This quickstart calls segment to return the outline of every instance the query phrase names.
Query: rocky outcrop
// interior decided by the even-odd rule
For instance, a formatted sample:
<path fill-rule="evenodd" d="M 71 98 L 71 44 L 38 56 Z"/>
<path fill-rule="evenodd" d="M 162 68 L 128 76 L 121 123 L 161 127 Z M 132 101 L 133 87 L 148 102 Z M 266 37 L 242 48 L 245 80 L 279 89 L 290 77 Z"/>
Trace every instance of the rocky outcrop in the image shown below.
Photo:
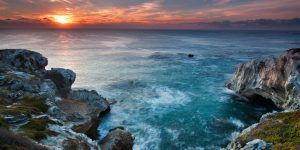
<path fill-rule="evenodd" d="M 299 77 L 300 69 L 300 48 L 296 49 L 291 49 L 277 58 L 256 59 L 248 63 L 238 65 L 234 76 L 226 86 L 247 99 L 247 100 L 257 102 L 263 102 L 270 101 L 279 108 L 286 110 L 287 111 L 270 113 L 263 115 L 259 123 L 253 125 L 242 131 L 227 147 L 227 149 L 241 149 L 245 150 L 260 149 L 300 149 L 299 141 L 300 121 L 300 75 Z"/>
<path fill-rule="evenodd" d="M 118 128 L 111 129 L 108 134 L 104 137 L 104 139 L 100 141 L 100 146 L 102 150 L 131 150 L 133 147 L 133 141 L 134 139 L 129 132 L 125 131 L 126 130 L 122 127 L 116 127 Z"/>
<path fill-rule="evenodd" d="M 268 99 L 272 101 L 277 107 L 284 109 L 296 109 L 300 108 L 300 78 L 299 74 L 300 70 L 300 49 L 290 49 L 285 53 L 278 58 L 256 59 L 248 63 L 238 65 L 234 76 L 226 86 L 230 89 L 245 97 L 251 101 L 263 101 Z"/>
<path fill-rule="evenodd" d="M 40 54 L 36 52 L 22 49 L 6 49 L 0 51 L 0 58 L 1 62 L 9 66 L 14 67 L 18 69 L 21 69 L 29 71 L 42 70 L 44 70 L 46 65 L 48 64 L 47 58 L 44 57 Z"/>
<path fill-rule="evenodd" d="M 33 140 L 38 143 L 46 146 L 35 145 L 35 147 L 44 149 L 48 148 L 69 149 L 100 149 L 96 141 L 99 137 L 97 129 L 101 121 L 100 117 L 110 111 L 110 106 L 106 99 L 104 98 L 95 91 L 81 90 L 72 90 L 71 87 L 75 80 L 76 75 L 72 70 L 60 68 L 53 68 L 50 70 L 44 70 L 48 60 L 40 54 L 32 51 L 24 50 L 0 50 L 0 128 L 6 129 L 5 134 L 9 130 L 20 135 L 20 139 L 25 139 L 29 141 Z M 18 147 L 9 147 L 17 142 L 4 141 L 4 143 L 0 140 L 0 149 L 3 144 L 9 148 L 20 148 Z M 21 145 L 25 149 L 31 145 Z M 29 144 L 34 143 L 24 142 Z"/>
<path fill-rule="evenodd" d="M 57 88 L 60 95 L 64 97 L 66 97 L 70 91 L 71 90 L 71 86 L 74 82 L 76 77 L 76 75 L 72 70 L 60 68 L 52 68 L 51 70 L 47 70 L 45 74 L 44 78 L 49 79 L 51 79 L 55 84 Z"/>

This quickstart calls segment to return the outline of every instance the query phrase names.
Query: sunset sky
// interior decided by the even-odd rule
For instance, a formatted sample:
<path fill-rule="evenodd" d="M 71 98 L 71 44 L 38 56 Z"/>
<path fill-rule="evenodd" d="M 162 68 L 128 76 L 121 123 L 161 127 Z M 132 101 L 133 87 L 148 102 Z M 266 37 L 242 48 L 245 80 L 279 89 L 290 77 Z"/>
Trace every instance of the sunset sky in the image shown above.
<path fill-rule="evenodd" d="M 24 26 L 28 25 L 35 26 L 66 26 L 64 27 L 85 26 L 93 27 L 98 26 L 142 26 L 140 25 L 155 27 L 168 27 L 197 28 L 203 23 L 207 23 L 227 21 L 233 22 L 260 19 L 273 19 L 271 20 L 300 18 L 300 0 L 0 0 L 0 26 Z M 296 19 L 296 23 L 300 22 Z M 19 21 L 22 23 L 18 25 Z M 203 25 L 210 26 L 208 24 Z"/>

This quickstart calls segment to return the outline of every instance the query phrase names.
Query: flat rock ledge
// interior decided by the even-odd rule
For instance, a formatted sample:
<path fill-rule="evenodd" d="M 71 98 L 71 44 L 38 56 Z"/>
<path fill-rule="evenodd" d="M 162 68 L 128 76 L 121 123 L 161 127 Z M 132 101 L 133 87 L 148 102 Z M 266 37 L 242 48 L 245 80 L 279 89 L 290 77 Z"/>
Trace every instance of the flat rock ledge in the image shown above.
<path fill-rule="evenodd" d="M 102 145 L 106 145 L 107 149 L 132 149 L 133 139 L 130 133 L 124 130 L 111 130 L 104 139 L 118 139 L 117 146 L 114 146 L 112 140 L 102 141 L 100 145 L 97 141 L 99 136 L 97 129 L 101 121 L 101 117 L 110 112 L 110 105 L 107 100 L 100 95 L 95 90 L 90 91 L 85 89 L 72 89 L 71 87 L 76 78 L 76 74 L 72 70 L 61 68 L 53 68 L 47 71 L 45 68 L 48 63 L 48 59 L 36 52 L 23 49 L 6 49 L 0 51 L 0 145 L 0 149 L 80 149 L 101 149 Z"/>
<path fill-rule="evenodd" d="M 285 111 L 282 112 L 275 112 L 266 114 L 261 117 L 260 122 L 251 126 L 244 130 L 232 140 L 232 142 L 225 148 L 228 149 L 254 150 L 269 149 L 300 149 L 300 133 L 299 135 L 300 127 L 300 75 L 299 77 L 300 69 L 300 48 L 296 48 L 285 51 L 286 52 L 277 58 L 256 59 L 248 63 L 238 65 L 235 73 L 231 80 L 225 85 L 228 89 L 232 90 L 241 96 L 246 100 L 250 102 L 259 102 L 257 103 L 271 102 L 277 107 Z"/>

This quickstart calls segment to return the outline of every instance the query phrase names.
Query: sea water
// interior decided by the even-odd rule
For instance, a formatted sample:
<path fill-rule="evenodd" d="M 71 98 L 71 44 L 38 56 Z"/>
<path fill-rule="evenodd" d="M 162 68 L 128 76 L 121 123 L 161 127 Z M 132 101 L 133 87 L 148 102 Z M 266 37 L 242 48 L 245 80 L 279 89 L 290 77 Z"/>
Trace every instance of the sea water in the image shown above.
<path fill-rule="evenodd" d="M 239 97 L 224 87 L 233 74 L 237 64 L 247 62 L 254 58 L 277 56 L 285 50 L 295 47 L 300 47 L 300 32 L 292 31 L 196 31 L 154 30 L 82 30 L 0 30 L 0 48 L 20 48 L 33 50 L 41 53 L 48 58 L 49 64 L 47 68 L 56 67 L 61 67 L 74 70 L 77 75 L 73 88 L 84 88 L 97 90 L 103 96 L 108 98 L 111 102 L 115 102 L 111 107 L 111 112 L 103 118 L 99 128 L 100 138 L 104 137 L 112 127 L 123 126 L 135 136 L 134 149 L 138 150 L 155 149 L 219 149 L 224 146 L 241 130 L 258 121 L 261 115 L 272 110 L 271 108 L 239 101 Z"/>

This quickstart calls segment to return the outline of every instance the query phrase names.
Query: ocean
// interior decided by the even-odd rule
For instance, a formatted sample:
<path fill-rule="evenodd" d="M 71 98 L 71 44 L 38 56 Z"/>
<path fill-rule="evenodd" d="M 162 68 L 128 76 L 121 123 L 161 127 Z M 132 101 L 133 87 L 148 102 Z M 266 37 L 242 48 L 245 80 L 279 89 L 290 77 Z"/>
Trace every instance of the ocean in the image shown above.
<path fill-rule="evenodd" d="M 300 47 L 300 31 L 228 31 L 158 30 L 61 30 L 2 30 L 0 32 L 0 48 L 18 48 L 34 50 L 41 53 L 48 58 L 49 64 L 47 68 L 60 67 L 71 69 L 78 75 L 72 88 L 85 88 L 98 91 L 101 95 L 113 102 L 111 112 L 103 118 L 99 130 L 102 139 L 111 127 L 123 126 L 135 136 L 134 150 L 153 150 L 184 149 L 188 150 L 201 149 L 219 149 L 226 146 L 236 133 L 258 121 L 262 115 L 275 109 L 241 101 L 239 97 L 224 87 L 235 71 L 235 66 L 240 63 L 247 62 L 255 58 L 279 56 L 285 50 L 296 47 Z"/>

